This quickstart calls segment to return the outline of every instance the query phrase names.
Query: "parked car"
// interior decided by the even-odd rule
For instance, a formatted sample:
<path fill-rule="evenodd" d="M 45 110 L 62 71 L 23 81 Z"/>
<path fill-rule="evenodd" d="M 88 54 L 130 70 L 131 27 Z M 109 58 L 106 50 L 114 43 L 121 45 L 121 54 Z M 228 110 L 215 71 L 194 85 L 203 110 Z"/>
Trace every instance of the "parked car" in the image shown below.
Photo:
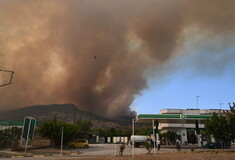
<path fill-rule="evenodd" d="M 75 148 L 88 148 L 89 146 L 88 140 L 84 139 L 79 139 L 74 141 L 70 143 L 69 143 L 68 147 Z"/>
<path fill-rule="evenodd" d="M 214 149 L 222 149 L 222 144 L 219 142 L 215 142 L 210 144 L 209 143 L 209 148 Z M 224 143 L 223 146 L 224 149 L 228 149 L 231 148 L 231 144 L 229 143 Z"/>

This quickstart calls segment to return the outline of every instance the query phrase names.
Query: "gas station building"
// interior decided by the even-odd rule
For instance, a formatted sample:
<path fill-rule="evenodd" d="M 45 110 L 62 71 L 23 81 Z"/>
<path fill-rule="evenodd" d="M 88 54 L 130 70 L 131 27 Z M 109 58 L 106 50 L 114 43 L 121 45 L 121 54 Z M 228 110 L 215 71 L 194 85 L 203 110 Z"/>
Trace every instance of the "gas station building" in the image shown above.
<path fill-rule="evenodd" d="M 160 114 L 140 114 L 136 117 L 135 122 L 136 123 L 152 123 L 153 127 L 158 125 L 158 129 L 160 133 L 163 133 L 168 131 L 172 131 L 176 132 L 177 136 L 180 140 L 182 144 L 196 144 L 199 146 L 205 145 L 207 142 L 207 140 L 204 129 L 205 128 L 204 124 L 205 120 L 211 117 L 212 117 L 213 113 L 224 114 L 228 111 L 227 110 L 213 109 L 206 110 L 194 109 L 188 109 L 184 110 L 180 109 L 164 109 L 160 111 Z M 159 138 L 158 133 L 157 135 L 157 141 Z M 212 139 L 211 137 L 212 142 L 214 141 L 213 137 Z"/>

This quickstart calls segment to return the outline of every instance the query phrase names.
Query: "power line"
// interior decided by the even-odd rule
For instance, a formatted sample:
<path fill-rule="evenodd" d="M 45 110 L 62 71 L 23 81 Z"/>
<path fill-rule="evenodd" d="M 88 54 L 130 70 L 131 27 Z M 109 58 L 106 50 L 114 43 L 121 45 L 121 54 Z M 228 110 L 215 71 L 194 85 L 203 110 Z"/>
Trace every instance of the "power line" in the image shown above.
<path fill-rule="evenodd" d="M 19 75 L 15 73 L 12 71 L 8 70 L 4 67 L 0 65 L 0 72 L 3 71 L 1 72 L 9 73 L 9 75 L 4 74 L 0 75 L 0 80 L 5 81 L 3 82 L 8 81 L 0 86 L 1 87 L 11 84 L 12 84 L 20 90 L 20 92 L 24 93 L 27 96 L 32 97 L 36 97 L 40 100 L 45 101 L 53 101 L 55 100 L 50 97 L 45 97 L 39 89 L 35 88 L 35 86 L 34 86 L 25 79 Z"/>

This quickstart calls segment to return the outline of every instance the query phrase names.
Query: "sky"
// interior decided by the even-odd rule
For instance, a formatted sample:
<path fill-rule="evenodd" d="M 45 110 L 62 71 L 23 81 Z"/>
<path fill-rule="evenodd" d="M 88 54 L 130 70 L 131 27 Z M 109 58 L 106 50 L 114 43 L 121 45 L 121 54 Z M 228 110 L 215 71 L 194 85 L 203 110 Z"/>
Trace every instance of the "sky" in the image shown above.
<path fill-rule="evenodd" d="M 188 43 L 186 48 L 191 48 L 184 50 L 188 53 L 185 57 L 176 58 L 168 62 L 163 66 L 159 68 L 155 68 L 155 70 L 164 70 L 170 66 L 170 68 L 176 68 L 166 74 L 160 74 L 164 77 L 160 79 L 159 83 L 159 78 L 153 77 L 148 77 L 148 89 L 144 90 L 141 95 L 137 96 L 131 106 L 138 114 L 159 114 L 161 109 L 222 109 L 229 110 L 229 103 L 235 102 L 235 96 L 234 92 L 235 88 L 235 84 L 234 67 L 235 61 L 234 59 L 229 60 L 217 69 L 222 59 L 221 57 L 208 59 L 208 55 L 215 54 L 220 51 L 226 57 L 230 59 L 230 56 L 235 54 L 235 48 L 231 47 L 232 48 L 220 49 L 211 45 L 209 41 L 207 46 L 206 44 L 202 47 L 195 53 L 192 46 L 199 40 L 190 40 L 191 42 Z M 195 55 L 199 55 L 201 61 L 208 61 L 209 66 L 203 64 L 203 69 L 202 67 L 194 64 L 198 62 Z M 189 62 L 191 63 L 183 67 L 175 67 L 183 63 L 185 64 Z M 208 50 L 209 45 L 211 48 Z M 213 63 L 209 62 L 213 61 Z"/>
<path fill-rule="evenodd" d="M 234 92 L 235 87 L 234 78 L 231 74 L 226 74 L 220 77 L 209 77 L 197 74 L 198 77 L 190 78 L 183 73 L 179 74 L 172 74 L 170 79 L 166 80 L 166 82 L 160 84 L 149 81 L 149 89 L 143 91 L 141 96 L 137 96 L 132 105 L 132 108 L 137 111 L 138 114 L 159 114 L 161 109 L 229 109 L 228 103 L 234 102 L 235 97 Z M 197 105 L 197 96 L 201 96 L 198 99 L 198 108 Z"/>
<path fill-rule="evenodd" d="M 223 107 L 228 108 L 227 103 L 235 101 L 233 94 L 234 87 L 235 53 L 235 1 L 227 0 L 144 0 L 52 0 L 48 1 L 40 0 L 0 0 L 0 69 L 14 71 L 14 76 L 11 85 L 0 87 L 0 110 L 10 110 L 32 105 L 63 104 L 67 103 L 74 104 L 81 109 L 106 117 L 112 117 L 142 113 L 156 113 L 165 108 L 196 108 L 196 97 L 200 96 L 198 103 L 198 108 L 219 108 L 219 103 L 224 103 Z M 10 74 L 0 71 L 0 83 L 6 83 Z"/>

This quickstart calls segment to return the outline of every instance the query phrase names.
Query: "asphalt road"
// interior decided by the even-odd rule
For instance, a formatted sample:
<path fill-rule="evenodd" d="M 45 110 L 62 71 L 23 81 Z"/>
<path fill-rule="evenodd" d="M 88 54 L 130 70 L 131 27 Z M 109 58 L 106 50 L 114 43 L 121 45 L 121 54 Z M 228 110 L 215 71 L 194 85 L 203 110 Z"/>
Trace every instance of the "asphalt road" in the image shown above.
<path fill-rule="evenodd" d="M 112 156 L 119 155 L 119 149 L 121 145 L 122 144 L 90 144 L 90 147 L 86 149 L 84 148 L 66 149 L 62 152 L 67 155 L 59 156 L 58 153 L 56 156 L 32 157 L 26 157 L 6 158 L 6 160 L 13 159 L 24 159 L 35 160 L 54 159 L 64 159 L 68 158 L 71 159 L 75 159 L 81 157 L 91 157 L 108 156 Z M 138 148 L 134 148 L 133 153 L 132 150 L 132 146 L 130 145 L 126 145 L 124 150 L 123 155 L 132 155 L 132 153 L 137 154 L 143 154 L 147 153 L 147 151 L 144 147 Z M 68 152 L 68 151 L 76 153 L 77 152 L 81 153 L 82 154 L 72 155 L 68 155 L 65 153 Z M 173 150 L 171 149 L 164 149 L 164 153 L 165 152 L 170 152 Z M 5 160 L 5 158 L 1 158 L 0 160 Z M 161 151 L 162 153 L 163 151 L 163 150 Z M 158 152 L 160 152 L 159 151 L 155 151 Z M 153 149 L 152 152 L 153 154 Z M 45 151 L 46 153 L 46 150 Z"/>
<path fill-rule="evenodd" d="M 22 160 L 20 159 L 29 160 L 49 160 L 64 159 L 62 160 L 71 159 L 77 159 L 83 157 L 94 157 L 107 156 L 111 156 L 118 155 L 119 147 L 122 145 L 118 144 L 90 144 L 90 146 L 88 149 L 82 148 L 68 149 L 64 149 L 63 154 L 63 156 L 58 155 L 54 155 L 41 157 L 32 157 L 12 158 L 0 158 L 0 160 L 7 160 L 11 159 L 18 160 L 16 159 Z M 155 150 L 157 154 L 167 152 L 177 152 L 174 146 L 165 146 L 159 151 Z M 146 154 L 147 152 L 147 150 L 143 147 L 139 148 L 134 148 L 134 155 L 142 154 Z M 123 155 L 132 155 L 132 146 L 130 145 L 126 145 L 124 150 Z M 182 147 L 182 151 L 189 151 L 191 150 L 190 146 L 185 146 L 187 147 Z M 195 148 L 195 152 L 196 150 L 200 151 L 201 150 L 205 151 L 208 149 Z M 81 154 L 71 155 L 67 153 L 77 153 L 79 152 Z M 43 151 L 46 153 L 47 152 L 47 148 Z M 154 153 L 154 150 L 152 150 L 151 153 Z M 231 150 L 235 150 L 233 149 L 228 149 Z M 58 150 L 56 151 L 59 153 Z"/>

